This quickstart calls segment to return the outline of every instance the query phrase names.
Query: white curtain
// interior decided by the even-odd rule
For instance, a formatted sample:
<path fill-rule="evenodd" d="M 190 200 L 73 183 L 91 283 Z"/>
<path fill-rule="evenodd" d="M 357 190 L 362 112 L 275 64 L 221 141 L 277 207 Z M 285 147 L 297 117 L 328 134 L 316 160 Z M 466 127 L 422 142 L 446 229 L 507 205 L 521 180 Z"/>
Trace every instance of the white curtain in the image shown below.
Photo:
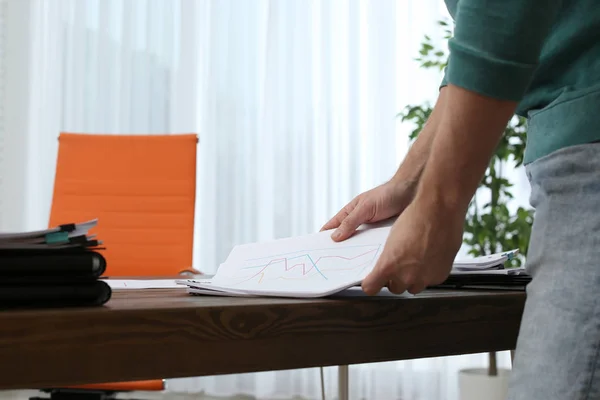
<path fill-rule="evenodd" d="M 59 132 L 108 133 L 169 133 L 192 132 L 200 134 L 194 265 L 203 272 L 212 273 L 234 244 L 314 232 L 340 207 L 357 194 L 389 178 L 407 152 L 409 126 L 402 125 L 395 115 L 406 105 L 435 99 L 441 75 L 420 69 L 414 60 L 425 33 L 440 41 L 436 21 L 447 14 L 441 0 L 0 0 L 0 230 L 18 230 L 45 227 L 48 221 Z M 456 399 L 458 368 L 485 365 L 486 355 L 477 355 L 354 366 L 350 367 L 352 399 Z M 241 393 L 262 398 L 320 397 L 318 369 L 169 380 L 169 390 L 227 395 Z M 336 390 L 335 368 L 326 368 L 328 399 Z M 499 364 L 507 366 L 509 357 L 503 353 Z"/>

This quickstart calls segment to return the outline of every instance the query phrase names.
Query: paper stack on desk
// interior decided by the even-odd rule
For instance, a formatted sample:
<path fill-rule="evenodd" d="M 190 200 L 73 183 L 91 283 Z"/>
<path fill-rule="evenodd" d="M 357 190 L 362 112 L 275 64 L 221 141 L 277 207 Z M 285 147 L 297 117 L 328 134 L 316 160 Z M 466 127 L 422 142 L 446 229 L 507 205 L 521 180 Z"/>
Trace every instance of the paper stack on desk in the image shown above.
<path fill-rule="evenodd" d="M 60 249 L 64 249 L 91 248 L 99 246 L 103 243 L 97 240 L 94 235 L 89 235 L 89 231 L 97 225 L 97 220 L 92 220 L 82 223 L 74 223 L 66 224 L 43 230 L 7 233 L 0 233 L 0 250 L 47 251 L 52 251 Z"/>
<path fill-rule="evenodd" d="M 531 281 L 531 276 L 528 275 L 524 267 L 507 268 L 506 263 L 518 255 L 518 249 L 506 252 L 500 253 L 494 255 L 474 258 L 455 262 L 450 275 L 442 284 L 434 286 L 432 288 L 477 289 L 489 289 L 523 290 Z"/>
<path fill-rule="evenodd" d="M 518 249 L 508 251 L 491 255 L 471 258 L 459 259 L 455 260 L 451 273 L 451 275 L 468 275 L 472 274 L 485 275 L 516 275 L 524 273 L 524 268 L 506 268 L 506 263 L 514 258 L 519 253 Z"/>
<path fill-rule="evenodd" d="M 0 307 L 27 306 L 43 307 L 52 306 L 102 305 L 111 297 L 110 287 L 98 279 L 106 269 L 106 262 L 102 254 L 97 251 L 102 243 L 88 232 L 97 225 L 96 219 L 88 222 L 67 224 L 44 230 L 12 233 L 0 233 Z"/>
<path fill-rule="evenodd" d="M 180 284 L 188 286 L 188 293 L 196 295 L 236 296 L 265 296 L 307 298 L 325 297 L 360 284 L 376 264 L 389 233 L 391 223 L 386 225 L 362 226 L 356 234 L 342 242 L 334 242 L 331 238 L 331 230 L 302 236 L 236 246 L 212 278 L 180 280 Z M 506 270 L 499 269 L 512 255 L 512 251 L 487 257 L 458 261 L 454 269 L 457 274 L 476 272 L 486 274 L 507 274 Z"/>

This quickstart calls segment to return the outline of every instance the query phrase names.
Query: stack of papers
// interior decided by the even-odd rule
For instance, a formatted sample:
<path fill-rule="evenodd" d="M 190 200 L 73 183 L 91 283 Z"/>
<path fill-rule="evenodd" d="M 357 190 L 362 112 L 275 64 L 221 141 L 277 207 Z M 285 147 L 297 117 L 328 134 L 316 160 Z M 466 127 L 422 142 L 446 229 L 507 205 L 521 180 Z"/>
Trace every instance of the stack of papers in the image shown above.
<path fill-rule="evenodd" d="M 331 230 L 302 236 L 236 246 L 212 278 L 178 280 L 179 284 L 187 286 L 188 293 L 195 295 L 232 296 L 237 297 L 268 296 L 302 298 L 313 298 L 330 296 L 361 284 L 362 280 L 371 272 L 381 254 L 391 227 L 391 222 L 383 226 L 361 226 L 356 234 L 342 242 L 334 242 L 331 238 Z M 511 274 L 519 271 L 504 269 L 504 263 L 517 253 L 513 251 L 467 260 L 456 260 L 452 274 Z"/>
<path fill-rule="evenodd" d="M 0 250 L 50 250 L 99 246 L 103 243 L 97 240 L 95 235 L 89 235 L 89 231 L 96 226 L 98 221 L 95 219 L 87 222 L 66 224 L 44 230 L 12 233 L 0 233 Z"/>
<path fill-rule="evenodd" d="M 361 229 L 352 237 L 340 243 L 331 240 L 331 230 L 308 235 L 258 243 L 240 245 L 235 247 L 211 279 L 190 279 L 179 282 L 189 286 L 189 293 L 196 294 L 242 296 L 267 296 L 308 298 L 328 296 L 360 283 L 372 269 L 380 255 L 391 227 L 384 227 Z"/>
<path fill-rule="evenodd" d="M 493 289 L 512 290 L 524 290 L 527 285 L 531 282 L 531 276 L 527 274 L 524 267 L 506 268 L 506 263 L 512 259 L 518 254 L 518 250 L 514 250 L 483 257 L 478 257 L 466 260 L 456 261 L 449 277 L 441 284 L 434 286 L 436 288 L 471 289 L 482 289 L 489 290 Z"/>
<path fill-rule="evenodd" d="M 476 257 L 468 259 L 455 260 L 451 273 L 451 275 L 470 275 L 474 274 L 483 275 L 516 275 L 525 273 L 524 267 L 506 268 L 505 263 L 513 259 L 519 253 L 518 249 L 509 251 L 486 256 Z"/>

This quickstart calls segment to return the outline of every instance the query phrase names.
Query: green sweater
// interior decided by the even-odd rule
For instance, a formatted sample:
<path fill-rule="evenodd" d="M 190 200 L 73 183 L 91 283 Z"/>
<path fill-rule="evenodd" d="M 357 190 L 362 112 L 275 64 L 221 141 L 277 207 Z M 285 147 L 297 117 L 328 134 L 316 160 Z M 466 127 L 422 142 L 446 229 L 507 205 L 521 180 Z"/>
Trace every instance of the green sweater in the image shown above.
<path fill-rule="evenodd" d="M 450 54 L 442 86 L 448 83 L 494 98 L 519 102 L 516 114 L 528 118 L 528 135 L 525 156 L 526 164 L 563 147 L 591 142 L 600 140 L 600 0 L 446 0 L 446 5 L 455 22 L 454 36 L 449 42 Z"/>

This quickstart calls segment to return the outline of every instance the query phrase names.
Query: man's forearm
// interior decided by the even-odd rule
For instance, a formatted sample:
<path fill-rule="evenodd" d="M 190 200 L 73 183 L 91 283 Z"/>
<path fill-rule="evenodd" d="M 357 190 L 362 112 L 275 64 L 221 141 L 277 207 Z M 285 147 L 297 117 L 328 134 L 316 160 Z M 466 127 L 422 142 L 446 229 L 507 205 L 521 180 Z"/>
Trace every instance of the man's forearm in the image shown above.
<path fill-rule="evenodd" d="M 442 210 L 452 210 L 463 215 L 479 184 L 508 122 L 513 115 L 517 104 L 516 102 L 493 99 L 449 84 L 446 88 L 446 99 L 441 119 L 434 137 L 427 163 L 420 181 L 416 197 L 423 204 Z"/>
<path fill-rule="evenodd" d="M 416 187 L 425 167 L 431 148 L 435 134 L 441 122 L 443 109 L 446 103 L 446 89 L 444 86 L 440 91 L 435 105 L 428 119 L 419 135 L 411 147 L 406 157 L 400 166 L 391 181 L 406 183 L 414 183 Z"/>

